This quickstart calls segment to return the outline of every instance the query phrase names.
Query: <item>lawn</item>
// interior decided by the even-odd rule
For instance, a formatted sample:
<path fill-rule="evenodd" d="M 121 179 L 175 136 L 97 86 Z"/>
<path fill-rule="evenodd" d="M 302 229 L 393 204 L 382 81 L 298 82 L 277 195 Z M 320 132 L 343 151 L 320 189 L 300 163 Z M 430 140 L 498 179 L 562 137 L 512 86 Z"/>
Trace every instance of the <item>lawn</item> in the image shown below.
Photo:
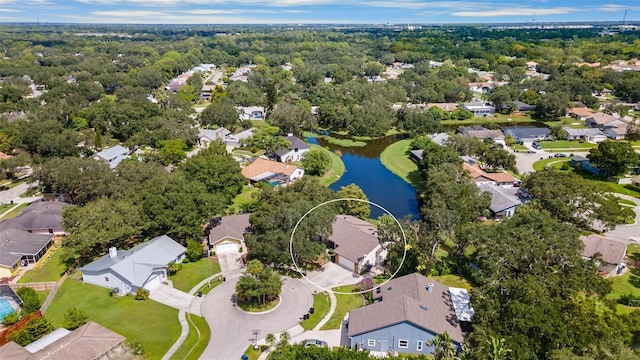
<path fill-rule="evenodd" d="M 229 214 L 239 214 L 243 212 L 245 206 L 250 204 L 255 201 L 260 191 L 259 187 L 245 185 L 242 189 L 241 193 L 236 196 L 233 201 L 231 205 L 230 204 L 226 211 Z"/>
<path fill-rule="evenodd" d="M 26 271 L 24 275 L 18 280 L 18 283 L 41 282 L 58 281 L 67 268 L 61 261 L 61 250 L 56 250 L 50 258 L 39 268 Z"/>
<path fill-rule="evenodd" d="M 186 319 L 189 325 L 189 332 L 186 339 L 171 358 L 172 359 L 180 360 L 185 359 L 198 359 L 208 344 L 211 336 L 210 328 L 203 317 L 197 316 L 186 312 Z"/>
<path fill-rule="evenodd" d="M 223 282 L 222 280 L 222 276 L 218 276 L 210 281 L 210 283 L 206 284 L 197 291 L 202 291 L 203 295 L 205 295 L 217 286 L 221 284 Z"/>
<path fill-rule="evenodd" d="M 542 141 L 538 142 L 541 148 L 545 150 L 553 149 L 574 150 L 581 150 L 586 151 L 591 148 L 595 148 L 599 145 L 591 143 L 575 141 L 563 140 L 555 140 L 553 141 Z"/>
<path fill-rule="evenodd" d="M 447 275 L 437 276 L 433 276 L 433 279 L 449 287 L 463 288 L 468 290 L 471 289 L 471 286 L 467 280 L 457 275 L 449 274 Z"/>
<path fill-rule="evenodd" d="M 327 186 L 331 185 L 335 182 L 344 174 L 345 170 L 345 166 L 344 164 L 338 155 L 331 151 L 318 145 L 312 144 L 310 148 L 319 150 L 325 153 L 330 158 L 331 162 L 331 167 L 320 179 L 321 184 Z"/>
<path fill-rule="evenodd" d="M 411 139 L 404 139 L 396 142 L 390 145 L 381 153 L 380 158 L 383 165 L 389 170 L 400 177 L 415 188 L 420 192 L 424 191 L 424 181 L 420 175 L 418 167 L 409 157 L 408 152 L 410 149 Z"/>
<path fill-rule="evenodd" d="M 23 204 L 17 205 L 17 206 L 3 217 L 2 218 L 3 220 L 6 219 L 14 218 L 20 214 L 29 204 L 25 203 Z"/>
<path fill-rule="evenodd" d="M 363 306 L 363 298 L 361 294 L 342 294 L 336 293 L 335 295 L 337 300 L 336 309 L 330 318 L 320 330 L 326 330 L 339 329 L 346 314 L 352 310 Z M 332 290 L 340 292 L 349 293 L 354 292 L 355 286 L 353 285 L 344 286 L 333 288 Z"/>
<path fill-rule="evenodd" d="M 617 300 L 623 295 L 627 294 L 631 294 L 640 298 L 640 268 L 633 268 L 630 266 L 628 270 L 624 275 L 611 277 L 608 279 L 611 283 L 612 291 L 607 296 L 607 298 Z M 631 259 L 630 263 L 634 262 L 640 265 L 640 245 L 636 244 L 632 244 L 627 247 L 627 256 Z M 634 309 L 634 308 L 619 304 L 616 306 L 619 313 L 627 313 Z M 640 307 L 636 307 L 635 310 L 640 309 Z"/>
<path fill-rule="evenodd" d="M 258 350 L 254 349 L 253 345 L 250 345 L 247 349 L 244 354 L 248 357 L 248 360 L 257 360 L 262 352 L 266 350 L 268 347 L 267 345 L 263 345 L 259 346 Z"/>
<path fill-rule="evenodd" d="M 515 126 L 523 123 L 538 122 L 529 116 L 523 115 L 508 115 L 496 114 L 492 117 L 473 117 L 469 119 L 461 120 L 447 120 L 441 121 L 441 124 L 446 125 L 461 125 L 478 124 L 482 125 L 494 123 L 501 123 L 512 122 Z"/>
<path fill-rule="evenodd" d="M 314 296 L 313 306 L 315 311 L 310 315 L 309 319 L 302 321 L 301 326 L 306 330 L 312 330 L 328 313 L 330 309 L 331 303 L 329 295 L 325 292 L 322 292 L 315 295 Z"/>
<path fill-rule="evenodd" d="M 42 305 L 48 296 L 51 290 L 41 290 L 36 292 L 41 305 Z"/>
<path fill-rule="evenodd" d="M 212 275 L 219 273 L 221 270 L 218 262 L 209 258 L 204 258 L 196 262 L 184 263 L 182 269 L 175 274 L 169 277 L 173 284 L 173 287 L 182 291 L 188 292 L 201 281 Z"/>
<path fill-rule="evenodd" d="M 533 164 L 533 167 L 534 171 L 542 171 L 546 166 L 550 164 L 567 162 L 571 159 L 567 158 L 558 158 L 552 157 L 550 158 L 549 158 L 537 161 Z"/>
<path fill-rule="evenodd" d="M 72 306 L 83 310 L 89 315 L 89 319 L 98 323 L 124 336 L 130 341 L 136 341 L 141 344 L 145 352 L 145 358 L 152 359 L 160 359 L 178 338 L 181 332 L 181 328 L 177 318 L 178 310 L 174 309 L 151 300 L 141 301 L 136 301 L 133 296 L 126 296 L 119 298 L 109 296 L 110 289 L 88 284 L 69 278 L 63 283 L 50 307 L 48 308 L 46 316 L 55 328 L 63 327 L 64 313 Z"/>
<path fill-rule="evenodd" d="M 531 150 L 525 146 L 520 144 L 515 144 L 515 143 L 510 146 L 513 150 L 524 151 L 526 151 Z"/>

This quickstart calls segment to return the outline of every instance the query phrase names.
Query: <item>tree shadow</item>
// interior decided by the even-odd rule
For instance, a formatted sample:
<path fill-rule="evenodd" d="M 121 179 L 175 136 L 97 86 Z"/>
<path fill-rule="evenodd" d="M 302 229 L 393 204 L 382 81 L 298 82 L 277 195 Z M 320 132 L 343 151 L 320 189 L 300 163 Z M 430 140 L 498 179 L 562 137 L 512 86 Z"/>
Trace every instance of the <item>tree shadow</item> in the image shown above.
<path fill-rule="evenodd" d="M 418 169 L 408 173 L 407 177 L 409 181 L 410 184 L 419 192 L 424 192 L 425 188 L 425 181 L 422 177 L 419 169 Z"/>
<path fill-rule="evenodd" d="M 633 286 L 638 289 L 640 289 L 640 270 L 636 269 L 632 270 L 631 269 L 631 274 L 630 274 L 628 282 Z"/>

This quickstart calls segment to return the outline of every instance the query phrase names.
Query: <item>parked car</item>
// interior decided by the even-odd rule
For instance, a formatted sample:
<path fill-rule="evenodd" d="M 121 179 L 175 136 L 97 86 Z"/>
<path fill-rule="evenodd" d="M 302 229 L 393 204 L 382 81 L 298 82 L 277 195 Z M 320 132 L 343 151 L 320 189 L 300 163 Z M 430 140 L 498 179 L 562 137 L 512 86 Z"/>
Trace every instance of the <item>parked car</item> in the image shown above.
<path fill-rule="evenodd" d="M 316 339 L 309 339 L 305 340 L 305 347 L 315 346 L 320 347 L 328 347 L 328 343 L 325 341 L 320 340 Z"/>
<path fill-rule="evenodd" d="M 567 157 L 567 155 L 562 153 L 556 153 L 554 156 L 554 157 L 559 158 L 563 158 Z"/>
<path fill-rule="evenodd" d="M 532 147 L 536 149 L 536 150 L 540 150 L 541 148 L 540 144 L 536 142 L 533 142 L 532 145 Z"/>

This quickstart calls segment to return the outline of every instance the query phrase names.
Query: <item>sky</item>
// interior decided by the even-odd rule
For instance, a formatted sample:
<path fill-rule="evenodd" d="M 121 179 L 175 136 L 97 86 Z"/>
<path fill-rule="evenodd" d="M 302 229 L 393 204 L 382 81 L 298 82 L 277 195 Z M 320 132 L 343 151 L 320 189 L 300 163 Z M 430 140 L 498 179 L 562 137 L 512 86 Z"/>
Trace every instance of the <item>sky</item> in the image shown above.
<path fill-rule="evenodd" d="M 600 21 L 622 21 L 625 12 L 627 21 L 640 21 L 640 0 L 466 0 L 454 1 L 398 0 L 182 0 L 0 0 L 0 22 L 88 23 L 183 24 L 367 24 L 408 24 L 535 22 Z"/>

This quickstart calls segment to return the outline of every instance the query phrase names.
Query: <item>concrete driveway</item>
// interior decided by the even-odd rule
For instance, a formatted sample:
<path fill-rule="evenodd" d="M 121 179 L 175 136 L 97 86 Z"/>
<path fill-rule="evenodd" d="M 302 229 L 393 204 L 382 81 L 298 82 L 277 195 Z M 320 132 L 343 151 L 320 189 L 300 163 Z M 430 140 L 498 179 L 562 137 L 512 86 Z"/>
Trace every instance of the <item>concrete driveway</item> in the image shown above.
<path fill-rule="evenodd" d="M 223 276 L 228 280 L 242 276 L 244 270 L 244 266 L 241 259 L 242 253 L 236 252 L 231 253 L 222 253 L 217 255 L 218 261 L 220 265 Z"/>
<path fill-rule="evenodd" d="M 354 284 L 361 280 L 361 276 L 354 277 L 354 273 L 334 263 L 329 262 L 318 270 L 307 273 L 308 282 L 305 278 L 300 281 L 306 281 L 311 286 L 315 288 L 317 292 L 324 291 L 324 289 L 330 289 L 337 286 Z"/>
<path fill-rule="evenodd" d="M 192 295 L 186 293 L 177 289 L 162 284 L 153 288 L 150 292 L 149 298 L 165 305 L 181 310 L 194 313 L 196 315 L 201 315 L 198 307 L 196 305 L 192 308 L 191 304 L 197 298 Z"/>
<path fill-rule="evenodd" d="M 278 307 L 265 314 L 252 314 L 243 312 L 235 306 L 233 299 L 237 278 L 228 279 L 218 286 L 205 297 L 202 303 L 201 310 L 211 329 L 211 341 L 200 358 L 210 360 L 228 360 L 239 359 L 256 336 L 252 334 L 252 330 L 260 330 L 259 339 L 270 333 L 277 333 L 290 328 L 299 323 L 301 318 L 313 304 L 312 289 L 300 280 L 296 279 L 284 278 L 281 296 L 281 302 Z"/>

